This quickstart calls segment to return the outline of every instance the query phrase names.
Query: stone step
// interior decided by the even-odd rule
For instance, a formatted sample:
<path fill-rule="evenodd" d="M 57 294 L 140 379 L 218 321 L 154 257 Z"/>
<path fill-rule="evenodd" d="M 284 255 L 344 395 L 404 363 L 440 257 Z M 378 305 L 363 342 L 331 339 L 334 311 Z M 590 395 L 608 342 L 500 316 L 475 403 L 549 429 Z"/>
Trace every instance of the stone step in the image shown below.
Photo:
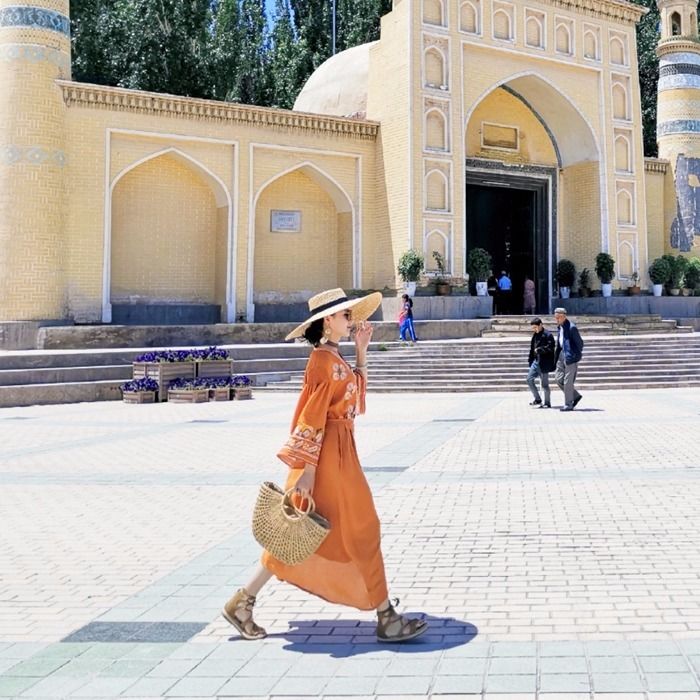
<path fill-rule="evenodd" d="M 48 368 L 34 368 L 26 370 L 0 370 L 0 386 L 7 386 L 33 384 L 45 384 L 84 382 L 108 380 L 119 380 L 124 381 L 132 377 L 132 365 L 105 365 L 101 366 Z"/>

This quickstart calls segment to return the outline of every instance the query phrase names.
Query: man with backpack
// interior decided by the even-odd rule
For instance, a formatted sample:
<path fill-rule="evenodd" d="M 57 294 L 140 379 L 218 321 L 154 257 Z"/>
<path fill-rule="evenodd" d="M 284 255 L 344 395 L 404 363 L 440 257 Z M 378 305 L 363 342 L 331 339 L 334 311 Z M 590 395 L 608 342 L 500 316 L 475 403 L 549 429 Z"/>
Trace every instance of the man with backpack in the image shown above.
<path fill-rule="evenodd" d="M 533 400 L 529 405 L 544 408 L 551 408 L 550 396 L 549 373 L 555 369 L 555 348 L 556 344 L 554 338 L 550 332 L 546 330 L 540 318 L 533 318 L 531 322 L 532 336 L 528 361 L 529 367 L 527 378 L 527 383 L 533 395 Z M 539 394 L 536 381 L 539 377 L 544 397 L 544 404 Z"/>

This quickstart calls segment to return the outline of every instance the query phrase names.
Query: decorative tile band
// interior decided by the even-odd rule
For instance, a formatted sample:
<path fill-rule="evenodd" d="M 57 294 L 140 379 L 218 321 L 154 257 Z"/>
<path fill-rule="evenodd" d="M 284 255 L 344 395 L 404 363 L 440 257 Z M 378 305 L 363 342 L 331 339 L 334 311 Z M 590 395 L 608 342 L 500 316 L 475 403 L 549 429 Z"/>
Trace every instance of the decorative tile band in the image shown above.
<path fill-rule="evenodd" d="M 12 62 L 13 61 L 21 61 L 33 63 L 47 62 L 57 66 L 60 70 L 61 77 L 68 77 L 70 74 L 71 64 L 69 55 L 64 52 L 35 44 L 0 44 L 0 61 Z"/>
<path fill-rule="evenodd" d="M 659 79 L 658 90 L 661 91 L 684 88 L 689 88 L 700 89 L 700 75 L 697 75 L 685 73 L 681 74 L 662 76 Z"/>
<path fill-rule="evenodd" d="M 657 136 L 663 136 L 671 134 L 686 133 L 700 134 L 700 120 L 688 120 L 675 120 L 659 123 L 657 126 Z"/>
<path fill-rule="evenodd" d="M 23 163 L 27 163 L 33 165 L 42 165 L 44 164 L 55 165 L 61 168 L 65 166 L 67 160 L 66 155 L 63 151 L 55 149 L 48 149 L 36 146 L 25 147 L 10 145 L 0 147 L 0 164 L 8 166 Z"/>
<path fill-rule="evenodd" d="M 660 58 L 660 65 L 661 67 L 674 64 L 691 64 L 700 65 L 700 54 L 685 52 L 678 52 L 665 55 Z"/>
<path fill-rule="evenodd" d="M 683 74 L 690 75 L 700 75 L 700 65 L 687 63 L 677 63 L 675 64 L 671 64 L 660 66 L 659 73 L 660 77 L 665 77 L 673 75 L 679 75 Z"/>
<path fill-rule="evenodd" d="M 47 30 L 70 36 L 70 21 L 68 17 L 55 11 L 37 7 L 27 6 L 11 6 L 9 7 L 0 8 L 0 27 L 21 27 Z"/>

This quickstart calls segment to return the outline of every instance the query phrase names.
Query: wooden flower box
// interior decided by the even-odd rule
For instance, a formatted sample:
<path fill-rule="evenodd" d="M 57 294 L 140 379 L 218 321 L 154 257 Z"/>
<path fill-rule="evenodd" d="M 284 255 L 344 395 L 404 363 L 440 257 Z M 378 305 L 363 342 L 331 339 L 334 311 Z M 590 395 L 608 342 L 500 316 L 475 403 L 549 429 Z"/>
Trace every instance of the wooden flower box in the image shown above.
<path fill-rule="evenodd" d="M 167 400 L 174 403 L 198 403 L 207 402 L 209 399 L 209 388 L 204 388 L 200 389 L 168 389 Z"/>
<path fill-rule="evenodd" d="M 131 404 L 146 404 L 155 403 L 156 399 L 156 391 L 135 391 L 137 392 L 122 391 L 123 402 Z"/>
<path fill-rule="evenodd" d="M 155 379 L 159 385 L 159 401 L 165 401 L 168 397 L 168 391 L 170 382 L 176 378 L 195 379 L 195 362 L 191 361 L 185 361 L 183 362 L 133 362 L 133 379 L 139 379 L 145 377 L 149 377 Z"/>
<path fill-rule="evenodd" d="M 233 387 L 234 400 L 245 400 L 252 399 L 252 387 Z"/>
<path fill-rule="evenodd" d="M 209 401 L 228 401 L 232 399 L 230 387 L 218 387 L 209 389 Z"/>
<path fill-rule="evenodd" d="M 229 359 L 227 360 L 198 360 L 195 362 L 196 368 L 196 377 L 218 377 L 231 376 L 233 369 L 233 361 Z"/>

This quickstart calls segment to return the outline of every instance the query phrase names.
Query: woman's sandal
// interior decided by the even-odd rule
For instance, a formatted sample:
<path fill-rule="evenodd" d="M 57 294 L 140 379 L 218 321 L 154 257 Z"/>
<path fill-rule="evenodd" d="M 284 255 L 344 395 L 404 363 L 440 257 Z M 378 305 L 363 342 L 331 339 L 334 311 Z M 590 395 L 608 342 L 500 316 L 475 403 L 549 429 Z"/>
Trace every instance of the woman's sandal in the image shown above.
<path fill-rule="evenodd" d="M 240 588 L 226 604 L 222 611 L 222 615 L 230 624 L 234 626 L 242 637 L 247 640 L 258 640 L 267 636 L 267 632 L 253 621 L 253 608 L 257 597 L 250 595 L 244 588 Z"/>
<path fill-rule="evenodd" d="M 377 612 L 378 620 L 376 633 L 378 641 L 385 642 L 403 642 L 416 638 L 425 632 L 428 627 L 428 623 L 424 620 L 416 618 L 408 618 L 397 613 L 390 602 L 387 608 Z M 395 599 L 394 605 L 399 605 L 399 600 Z"/>

